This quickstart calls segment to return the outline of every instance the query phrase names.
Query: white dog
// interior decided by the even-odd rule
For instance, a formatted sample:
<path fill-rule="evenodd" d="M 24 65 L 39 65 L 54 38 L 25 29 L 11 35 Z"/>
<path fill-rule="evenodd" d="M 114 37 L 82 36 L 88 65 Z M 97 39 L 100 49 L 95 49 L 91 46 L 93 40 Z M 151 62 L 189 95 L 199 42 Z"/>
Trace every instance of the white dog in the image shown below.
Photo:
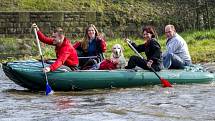
<path fill-rule="evenodd" d="M 124 69 L 126 64 L 126 60 L 125 60 L 123 52 L 124 50 L 120 44 L 115 44 L 112 48 L 112 53 L 110 58 L 112 62 L 117 63 L 117 69 Z"/>

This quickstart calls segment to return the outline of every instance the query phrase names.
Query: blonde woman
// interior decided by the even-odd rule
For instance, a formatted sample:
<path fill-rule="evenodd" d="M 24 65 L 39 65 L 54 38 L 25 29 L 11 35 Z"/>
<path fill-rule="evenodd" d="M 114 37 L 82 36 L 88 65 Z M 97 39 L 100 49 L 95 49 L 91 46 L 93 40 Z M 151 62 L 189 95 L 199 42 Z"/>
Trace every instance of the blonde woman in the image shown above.
<path fill-rule="evenodd" d="M 90 57 L 94 56 L 97 56 L 96 62 L 98 62 L 104 59 L 103 54 L 106 50 L 106 43 L 103 37 L 101 37 L 98 31 L 94 25 L 92 24 L 90 24 L 85 30 L 85 34 L 82 40 L 78 42 L 77 42 L 73 45 L 76 50 L 78 51 L 79 57 L 89 57 L 89 58 L 83 58 L 78 60 L 80 61 L 79 64 L 80 66 L 93 65 L 92 61 L 93 59 Z M 90 61 L 92 62 L 89 62 Z"/>

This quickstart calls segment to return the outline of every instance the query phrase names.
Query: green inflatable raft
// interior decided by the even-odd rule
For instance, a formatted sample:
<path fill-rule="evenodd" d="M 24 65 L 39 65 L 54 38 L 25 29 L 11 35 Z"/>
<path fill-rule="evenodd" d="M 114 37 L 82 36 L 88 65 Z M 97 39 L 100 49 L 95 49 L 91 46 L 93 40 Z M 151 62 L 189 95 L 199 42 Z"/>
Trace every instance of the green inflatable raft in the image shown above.
<path fill-rule="evenodd" d="M 127 69 L 121 70 L 81 70 L 70 72 L 63 69 L 59 69 L 56 71 L 47 73 L 49 84 L 54 91 L 64 91 L 79 90 L 94 89 L 117 88 L 122 88 L 137 87 L 149 85 L 156 85 L 161 83 L 157 76 L 152 72 L 144 70 L 125 70 Z M 30 90 L 40 91 L 41 90 L 45 90 L 46 82 L 44 78 L 44 74 L 42 71 L 42 66 L 41 62 L 37 61 L 18 61 L 14 62 L 3 63 L 2 66 L 3 70 L 7 77 L 8 77 L 17 84 L 21 86 Z M 208 83 L 214 80 L 214 74 L 204 71 L 201 68 L 193 66 L 195 67 L 189 67 L 184 70 L 163 70 L 157 73 L 162 77 L 167 80 L 172 84 L 179 84 L 202 83 Z M 48 66 L 48 64 L 45 65 Z"/>

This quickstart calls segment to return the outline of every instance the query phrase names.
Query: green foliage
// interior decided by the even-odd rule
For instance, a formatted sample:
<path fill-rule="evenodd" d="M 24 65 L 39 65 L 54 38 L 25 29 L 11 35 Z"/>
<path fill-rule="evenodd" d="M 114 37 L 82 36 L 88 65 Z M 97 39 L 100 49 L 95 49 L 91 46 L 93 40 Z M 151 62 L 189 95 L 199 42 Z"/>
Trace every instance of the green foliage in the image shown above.
<path fill-rule="evenodd" d="M 1 1 L 0 5 L 2 6 L 0 9 L 0 10 L 5 11 L 43 11 L 90 11 L 100 11 L 100 12 L 104 10 L 104 5 L 102 2 L 102 0 L 89 0 L 91 1 L 83 0 L 14 0 L 9 0 L 7 1 Z"/>
<path fill-rule="evenodd" d="M 215 44 L 215 40 L 214 36 L 215 34 L 215 30 L 205 30 L 203 31 L 193 31 L 187 32 L 182 33 L 182 35 L 187 42 L 188 44 L 191 56 L 194 63 L 201 62 L 208 62 L 215 61 L 215 47 L 214 49 Z"/>
<path fill-rule="evenodd" d="M 13 52 L 17 50 L 16 45 L 15 39 L 14 38 L 10 38 L 4 39 L 5 38 L 0 38 L 0 52 L 1 54 Z"/>
<path fill-rule="evenodd" d="M 49 45 L 44 45 L 46 46 L 42 46 L 43 51 L 42 49 L 43 52 L 42 52 L 44 56 L 45 59 L 55 59 L 56 58 L 55 49 L 53 46 Z"/>

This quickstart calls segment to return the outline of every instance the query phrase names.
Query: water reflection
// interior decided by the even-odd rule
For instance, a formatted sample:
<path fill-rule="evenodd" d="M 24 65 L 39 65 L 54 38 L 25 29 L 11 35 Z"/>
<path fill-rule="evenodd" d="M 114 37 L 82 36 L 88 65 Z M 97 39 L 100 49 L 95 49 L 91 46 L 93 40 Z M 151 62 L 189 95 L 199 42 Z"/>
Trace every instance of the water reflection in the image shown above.
<path fill-rule="evenodd" d="M 56 106 L 58 110 L 62 110 L 72 108 L 76 106 L 76 104 L 75 100 L 73 100 L 67 97 L 57 97 L 55 100 Z"/>

